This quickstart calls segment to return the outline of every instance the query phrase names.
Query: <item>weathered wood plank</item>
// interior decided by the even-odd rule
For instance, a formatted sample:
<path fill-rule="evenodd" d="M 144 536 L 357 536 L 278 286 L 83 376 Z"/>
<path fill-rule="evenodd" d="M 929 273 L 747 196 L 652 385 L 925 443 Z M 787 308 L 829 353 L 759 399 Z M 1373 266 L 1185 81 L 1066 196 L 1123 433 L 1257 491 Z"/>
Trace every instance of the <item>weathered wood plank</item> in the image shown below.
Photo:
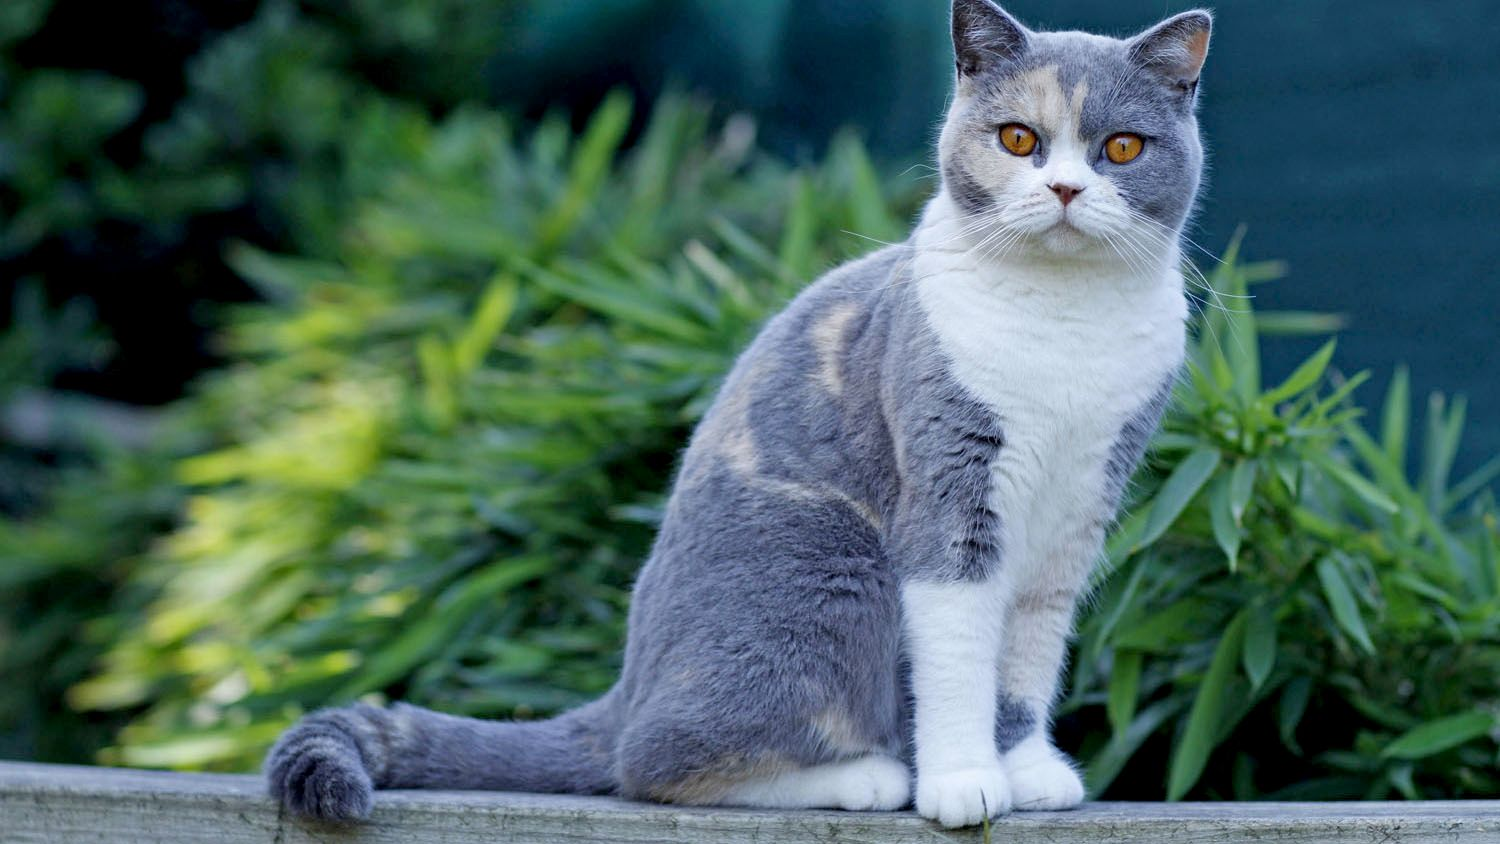
<path fill-rule="evenodd" d="M 228 844 L 312 844 L 317 841 L 405 844 L 577 844 L 581 842 L 750 844 L 870 842 L 978 842 L 979 831 L 947 832 L 908 813 L 772 812 L 715 809 L 690 810 L 596 798 L 469 792 L 381 791 L 372 821 L 351 827 L 311 824 L 283 816 L 264 794 L 260 780 L 252 776 L 184 774 L 0 762 L 0 841 L 8 844 L 153 841 Z M 1465 802 L 1305 804 L 1169 804 L 1095 803 L 1075 812 L 1013 815 L 996 823 L 992 840 L 1017 844 L 1093 844 L 1274 841 L 1301 844 L 1426 844 L 1500 841 L 1500 802 Z"/>

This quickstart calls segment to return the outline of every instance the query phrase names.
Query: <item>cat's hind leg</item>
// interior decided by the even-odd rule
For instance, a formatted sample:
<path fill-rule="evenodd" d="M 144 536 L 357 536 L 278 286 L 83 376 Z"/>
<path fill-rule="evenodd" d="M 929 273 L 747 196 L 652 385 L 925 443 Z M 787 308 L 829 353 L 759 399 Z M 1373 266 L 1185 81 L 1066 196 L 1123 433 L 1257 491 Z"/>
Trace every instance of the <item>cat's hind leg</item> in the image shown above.
<path fill-rule="evenodd" d="M 622 687 L 631 694 L 615 756 L 622 797 L 692 805 L 883 807 L 905 798 L 910 776 L 894 760 L 902 750 L 898 595 L 893 573 L 881 556 L 877 535 L 859 512 L 837 497 L 789 497 L 784 491 L 734 485 L 741 480 L 722 476 L 714 495 L 702 495 L 692 502 L 700 529 L 664 529 L 654 558 L 638 583 Z"/>
<path fill-rule="evenodd" d="M 888 756 L 873 754 L 854 759 L 788 770 L 734 784 L 717 802 L 721 805 L 777 809 L 837 809 L 853 811 L 893 811 L 904 807 L 910 803 L 911 774 L 906 765 Z"/>

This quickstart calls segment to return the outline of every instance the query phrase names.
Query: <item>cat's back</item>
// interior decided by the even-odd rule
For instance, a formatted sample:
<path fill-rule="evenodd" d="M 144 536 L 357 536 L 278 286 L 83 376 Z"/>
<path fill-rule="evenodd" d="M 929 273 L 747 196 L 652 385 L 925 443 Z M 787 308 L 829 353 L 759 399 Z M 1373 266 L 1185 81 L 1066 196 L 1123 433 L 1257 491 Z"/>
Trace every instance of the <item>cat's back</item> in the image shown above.
<path fill-rule="evenodd" d="M 869 409 L 878 401 L 879 371 L 887 337 L 911 290 L 904 284 L 911 261 L 911 249 L 905 245 L 888 246 L 834 268 L 800 292 L 786 307 L 770 319 L 737 360 L 691 441 L 682 466 L 687 477 L 717 456 L 752 474 L 758 463 L 788 464 L 805 459 L 822 444 L 833 448 L 836 434 L 850 436 L 849 417 Z"/>

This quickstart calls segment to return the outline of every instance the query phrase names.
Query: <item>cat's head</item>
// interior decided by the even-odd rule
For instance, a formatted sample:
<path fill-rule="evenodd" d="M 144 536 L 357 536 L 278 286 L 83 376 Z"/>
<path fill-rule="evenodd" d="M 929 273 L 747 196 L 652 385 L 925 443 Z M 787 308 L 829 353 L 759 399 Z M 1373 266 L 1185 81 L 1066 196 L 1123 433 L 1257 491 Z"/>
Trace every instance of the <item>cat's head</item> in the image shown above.
<path fill-rule="evenodd" d="M 1164 253 L 1175 241 L 1193 205 L 1204 160 L 1194 108 L 1198 81 L 1208 48 L 1212 19 L 1204 10 L 1181 13 L 1127 40 L 1074 32 L 1042 33 L 1028 30 L 991 0 L 954 0 L 952 26 L 958 75 L 955 96 L 941 135 L 940 154 L 944 184 L 967 230 L 1011 250 L 1029 250 L 1058 255 L 1138 256 Z"/>

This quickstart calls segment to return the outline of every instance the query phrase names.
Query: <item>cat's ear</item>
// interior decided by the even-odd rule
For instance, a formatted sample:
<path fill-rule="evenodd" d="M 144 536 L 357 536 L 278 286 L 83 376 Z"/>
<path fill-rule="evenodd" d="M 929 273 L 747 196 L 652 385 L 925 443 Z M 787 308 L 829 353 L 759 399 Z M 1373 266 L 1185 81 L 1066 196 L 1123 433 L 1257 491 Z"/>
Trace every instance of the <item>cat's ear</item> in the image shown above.
<path fill-rule="evenodd" d="M 952 30 L 957 70 L 960 78 L 970 77 L 1002 64 L 1015 61 L 1028 49 L 1029 33 L 1023 26 L 991 0 L 954 0 L 952 8 Z"/>
<path fill-rule="evenodd" d="M 1195 91 L 1208 50 L 1212 26 L 1212 16 L 1206 10 L 1195 10 L 1176 15 L 1135 37 L 1130 42 L 1130 55 L 1134 61 L 1162 75 L 1168 83 L 1188 95 Z"/>

